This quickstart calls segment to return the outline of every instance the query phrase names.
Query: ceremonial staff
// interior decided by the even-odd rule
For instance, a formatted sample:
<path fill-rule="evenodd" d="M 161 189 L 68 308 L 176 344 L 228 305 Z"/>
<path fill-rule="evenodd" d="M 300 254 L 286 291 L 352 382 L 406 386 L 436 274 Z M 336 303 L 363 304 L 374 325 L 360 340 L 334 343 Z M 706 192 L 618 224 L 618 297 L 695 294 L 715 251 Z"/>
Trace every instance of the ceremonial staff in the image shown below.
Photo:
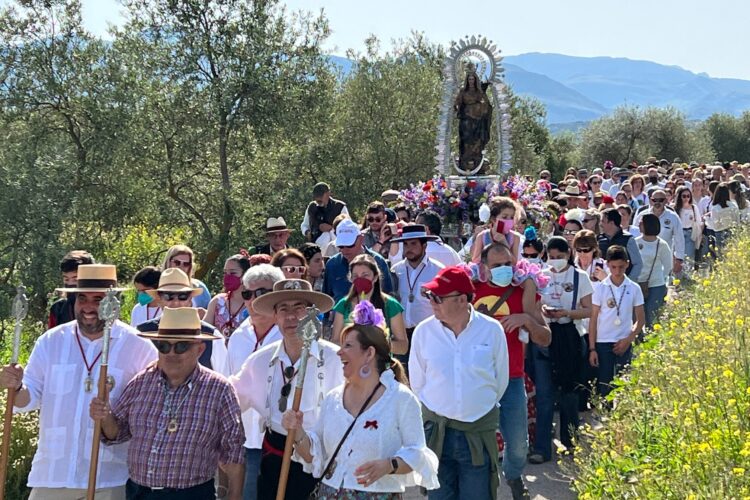
<path fill-rule="evenodd" d="M 4 419 L 2 444 L 0 460 L 0 500 L 3 500 L 5 496 L 5 483 L 6 479 L 11 436 L 11 428 L 14 404 L 17 391 L 9 388 L 7 391 L 6 407 Z M 15 319 L 15 325 L 12 350 L 12 356 L 10 364 L 14 366 L 18 362 L 22 329 L 22 322 L 25 318 L 28 312 L 28 301 L 25 294 L 26 288 L 22 285 L 17 286 L 17 293 L 12 305 L 12 314 Z"/>
<path fill-rule="evenodd" d="M 98 384 L 98 398 L 102 401 L 106 403 L 108 399 L 108 362 L 110 338 L 111 330 L 113 322 L 119 317 L 120 305 L 116 295 L 116 291 L 110 288 L 105 297 L 101 302 L 99 308 L 99 318 L 105 322 L 103 335 L 102 350 Z M 87 500 L 94 500 L 99 453 L 101 429 L 101 420 L 97 420 L 94 425 L 87 495 Z"/>
<path fill-rule="evenodd" d="M 314 306 L 307 309 L 307 314 L 305 318 L 301 320 L 297 328 L 297 336 L 300 337 L 303 343 L 300 360 L 300 364 L 297 375 L 292 410 L 295 412 L 299 411 L 307 366 L 309 353 L 312 342 L 321 337 L 322 325 L 318 318 L 320 311 Z M 276 500 L 284 500 L 291 463 L 291 457 L 296 434 L 296 430 L 291 430 L 287 434 L 280 473 Z"/>

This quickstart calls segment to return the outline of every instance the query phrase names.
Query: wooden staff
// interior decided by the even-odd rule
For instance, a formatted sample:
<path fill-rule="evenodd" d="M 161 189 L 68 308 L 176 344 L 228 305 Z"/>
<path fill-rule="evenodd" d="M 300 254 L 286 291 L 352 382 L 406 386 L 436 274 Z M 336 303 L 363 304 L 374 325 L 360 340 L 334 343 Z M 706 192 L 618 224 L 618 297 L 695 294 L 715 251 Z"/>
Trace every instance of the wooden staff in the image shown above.
<path fill-rule="evenodd" d="M 5 499 L 5 485 L 7 474 L 7 469 L 9 458 L 13 409 L 17 392 L 15 389 L 8 388 L 7 393 L 6 406 L 4 418 L 2 444 L 0 450 L 0 500 Z M 22 285 L 17 286 L 17 293 L 12 306 L 12 314 L 16 321 L 15 325 L 12 350 L 12 356 L 10 364 L 14 366 L 18 362 L 22 329 L 22 323 L 28 312 L 28 301 L 25 294 L 26 288 Z"/>
<path fill-rule="evenodd" d="M 101 360 L 99 373 L 98 386 L 98 398 L 106 403 L 108 399 L 108 365 L 109 349 L 111 330 L 113 322 L 119 317 L 120 305 L 114 290 L 110 288 L 105 297 L 101 302 L 99 308 L 99 318 L 105 322 L 103 336 Z M 101 431 L 101 420 L 97 420 L 94 424 L 88 486 L 87 493 L 87 500 L 94 500 L 95 494 Z"/>
<path fill-rule="evenodd" d="M 312 342 L 320 337 L 322 329 L 322 325 L 318 318 L 320 311 L 314 306 L 307 309 L 307 316 L 301 320 L 297 328 L 297 335 L 303 342 L 303 346 L 300 359 L 300 366 L 297 375 L 295 387 L 295 393 L 292 408 L 296 413 L 299 410 L 303 389 L 309 353 Z M 285 500 L 286 490 L 291 462 L 291 457 L 296 434 L 296 429 L 288 432 L 286 439 L 276 498 L 276 500 Z"/>

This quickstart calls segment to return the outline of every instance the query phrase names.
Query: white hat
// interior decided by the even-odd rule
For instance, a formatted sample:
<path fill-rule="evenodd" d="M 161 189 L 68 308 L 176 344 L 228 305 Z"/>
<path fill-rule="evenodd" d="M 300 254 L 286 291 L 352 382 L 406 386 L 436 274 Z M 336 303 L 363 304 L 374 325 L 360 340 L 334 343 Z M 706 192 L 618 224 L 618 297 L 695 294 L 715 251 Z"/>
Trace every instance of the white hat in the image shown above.
<path fill-rule="evenodd" d="M 336 238 L 335 245 L 338 247 L 346 247 L 354 245 L 360 233 L 360 229 L 356 223 L 350 219 L 343 219 L 338 225 L 336 231 Z"/>
<path fill-rule="evenodd" d="M 283 217 L 273 218 L 275 217 L 271 217 L 267 219 L 266 228 L 266 233 L 283 232 L 291 232 L 286 223 Z"/>

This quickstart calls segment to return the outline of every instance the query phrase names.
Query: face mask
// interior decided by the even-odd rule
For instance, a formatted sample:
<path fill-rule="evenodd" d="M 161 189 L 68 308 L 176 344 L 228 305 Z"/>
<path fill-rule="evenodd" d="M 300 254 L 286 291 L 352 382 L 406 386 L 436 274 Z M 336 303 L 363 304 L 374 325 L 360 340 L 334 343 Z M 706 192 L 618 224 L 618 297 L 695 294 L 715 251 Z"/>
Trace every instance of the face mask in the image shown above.
<path fill-rule="evenodd" d="M 240 288 L 241 284 L 241 278 L 237 276 L 229 274 L 224 274 L 223 281 L 224 289 L 229 292 L 235 291 Z"/>
<path fill-rule="evenodd" d="M 511 282 L 513 275 L 513 268 L 509 265 L 505 265 L 490 269 L 491 276 L 490 281 L 494 284 L 498 286 L 508 286 Z"/>
<path fill-rule="evenodd" d="M 510 220 L 498 219 L 496 223 L 496 232 L 503 234 L 508 234 L 514 226 L 514 221 Z"/>
<path fill-rule="evenodd" d="M 557 272 L 559 272 L 563 270 L 568 264 L 568 260 L 566 259 L 548 259 L 547 264 Z"/>
<path fill-rule="evenodd" d="M 541 257 L 535 257 L 537 258 L 533 258 L 525 259 L 529 262 L 533 264 L 539 265 L 541 266 L 543 262 Z"/>
<path fill-rule="evenodd" d="M 145 306 L 149 304 L 154 300 L 152 296 L 145 292 L 141 291 L 140 290 L 137 294 L 137 299 L 138 303 L 142 306 Z"/>
<path fill-rule="evenodd" d="M 366 278 L 361 277 L 355 279 L 352 284 L 356 293 L 359 295 L 367 294 L 372 290 L 373 286 L 373 282 Z"/>

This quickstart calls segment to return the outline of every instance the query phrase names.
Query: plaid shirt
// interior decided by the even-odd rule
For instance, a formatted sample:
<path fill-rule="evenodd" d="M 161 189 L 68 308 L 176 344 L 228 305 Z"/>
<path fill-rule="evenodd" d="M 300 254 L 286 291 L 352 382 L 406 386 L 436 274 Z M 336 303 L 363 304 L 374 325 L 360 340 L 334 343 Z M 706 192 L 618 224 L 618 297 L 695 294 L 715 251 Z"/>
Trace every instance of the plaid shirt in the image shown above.
<path fill-rule="evenodd" d="M 154 362 L 130 381 L 112 411 L 119 428 L 118 434 L 112 441 L 102 437 L 104 444 L 113 444 L 131 440 L 128 452 L 128 466 L 130 478 L 138 484 L 149 487 L 186 488 L 203 483 L 213 478 L 219 463 L 239 464 L 244 462 L 243 445 L 245 439 L 237 396 L 233 387 L 224 377 L 199 365 L 182 385 L 171 391 L 172 408 L 176 408 L 177 430 L 171 433 L 166 429 L 170 418 L 164 410 L 165 394 L 165 376 Z"/>

